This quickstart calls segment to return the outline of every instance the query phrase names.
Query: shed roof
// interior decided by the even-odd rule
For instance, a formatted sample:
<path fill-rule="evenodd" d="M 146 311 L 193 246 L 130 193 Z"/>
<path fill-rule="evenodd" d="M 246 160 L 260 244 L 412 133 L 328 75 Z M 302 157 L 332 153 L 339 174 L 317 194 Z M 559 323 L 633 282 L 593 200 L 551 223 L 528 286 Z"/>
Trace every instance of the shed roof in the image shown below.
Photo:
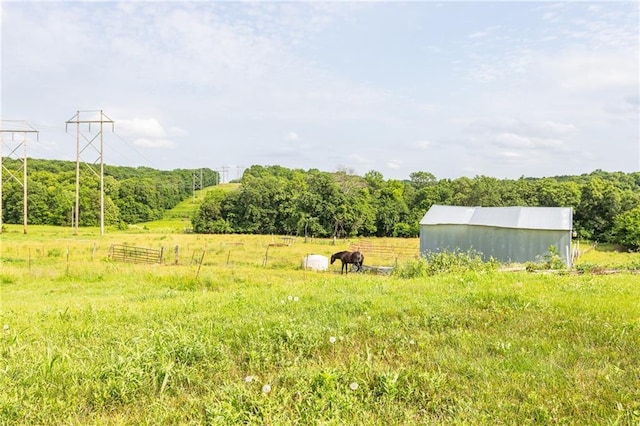
<path fill-rule="evenodd" d="M 488 226 L 508 228 L 529 229 L 566 230 L 572 230 L 572 207 L 475 207 L 453 206 L 433 205 L 420 221 L 420 225 L 459 224 L 465 225 Z"/>

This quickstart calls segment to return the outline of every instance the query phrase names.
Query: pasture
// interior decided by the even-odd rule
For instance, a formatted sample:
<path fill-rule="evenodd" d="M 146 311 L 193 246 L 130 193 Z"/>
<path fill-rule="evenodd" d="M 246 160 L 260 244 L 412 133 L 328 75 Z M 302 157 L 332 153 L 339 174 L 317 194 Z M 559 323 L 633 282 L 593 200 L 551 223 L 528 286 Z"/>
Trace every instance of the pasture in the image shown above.
<path fill-rule="evenodd" d="M 69 229 L 33 226 L 22 236 L 21 227 L 9 225 L 0 238 L 0 424 L 394 424 L 601 424 L 636 425 L 640 423 L 640 275 L 630 272 L 611 274 L 557 274 L 471 270 L 410 279 L 364 273 L 341 274 L 339 261 L 326 272 L 303 271 L 302 258 L 310 253 L 328 256 L 362 241 L 285 239 L 281 236 L 164 234 L 146 229 L 122 232 L 111 230 L 102 238 L 96 229 L 84 229 L 75 237 Z M 382 239 L 365 241 L 383 249 L 365 256 L 365 265 L 391 266 L 413 259 L 404 249 L 418 246 L 418 240 Z M 111 243 L 165 250 L 163 264 L 140 265 L 110 261 L 107 254 Z M 581 263 L 606 267 L 638 264 L 640 254 L 624 254 L 586 249 Z"/>

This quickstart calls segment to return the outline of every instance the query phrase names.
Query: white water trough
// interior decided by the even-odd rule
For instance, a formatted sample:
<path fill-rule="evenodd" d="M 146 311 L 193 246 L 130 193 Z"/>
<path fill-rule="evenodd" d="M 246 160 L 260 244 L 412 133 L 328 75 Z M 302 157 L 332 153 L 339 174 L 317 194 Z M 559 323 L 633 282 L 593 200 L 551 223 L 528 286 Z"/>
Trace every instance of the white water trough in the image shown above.
<path fill-rule="evenodd" d="M 322 255 L 310 254 L 312 255 L 305 256 L 302 261 L 302 269 L 308 269 L 316 271 L 327 271 L 329 266 L 329 261 L 328 257 Z"/>

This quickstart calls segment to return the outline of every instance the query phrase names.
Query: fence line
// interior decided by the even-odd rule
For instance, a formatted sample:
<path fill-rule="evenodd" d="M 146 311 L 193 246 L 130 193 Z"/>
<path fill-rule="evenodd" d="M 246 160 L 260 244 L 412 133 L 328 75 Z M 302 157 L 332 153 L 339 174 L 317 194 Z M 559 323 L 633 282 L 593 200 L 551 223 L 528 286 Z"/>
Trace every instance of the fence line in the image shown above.
<path fill-rule="evenodd" d="M 405 247 L 382 245 L 365 242 L 360 242 L 358 243 L 354 243 L 349 246 L 349 251 L 361 251 L 364 255 L 369 254 L 382 256 L 401 257 L 415 257 L 419 256 L 419 247 Z"/>

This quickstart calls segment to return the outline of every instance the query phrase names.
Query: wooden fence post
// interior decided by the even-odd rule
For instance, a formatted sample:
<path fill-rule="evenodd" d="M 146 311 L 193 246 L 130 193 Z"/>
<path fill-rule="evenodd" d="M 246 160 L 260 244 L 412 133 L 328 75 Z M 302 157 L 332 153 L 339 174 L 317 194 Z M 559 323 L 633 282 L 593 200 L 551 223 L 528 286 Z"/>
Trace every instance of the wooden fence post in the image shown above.
<path fill-rule="evenodd" d="M 198 278 L 199 274 L 203 261 L 204 257 L 206 252 L 203 250 L 202 256 L 201 256 L 199 264 L 196 275 L 196 281 Z"/>
<path fill-rule="evenodd" d="M 267 263 L 268 259 L 268 253 L 270 245 L 268 245 L 266 250 L 263 262 L 263 267 L 265 267 Z"/>

